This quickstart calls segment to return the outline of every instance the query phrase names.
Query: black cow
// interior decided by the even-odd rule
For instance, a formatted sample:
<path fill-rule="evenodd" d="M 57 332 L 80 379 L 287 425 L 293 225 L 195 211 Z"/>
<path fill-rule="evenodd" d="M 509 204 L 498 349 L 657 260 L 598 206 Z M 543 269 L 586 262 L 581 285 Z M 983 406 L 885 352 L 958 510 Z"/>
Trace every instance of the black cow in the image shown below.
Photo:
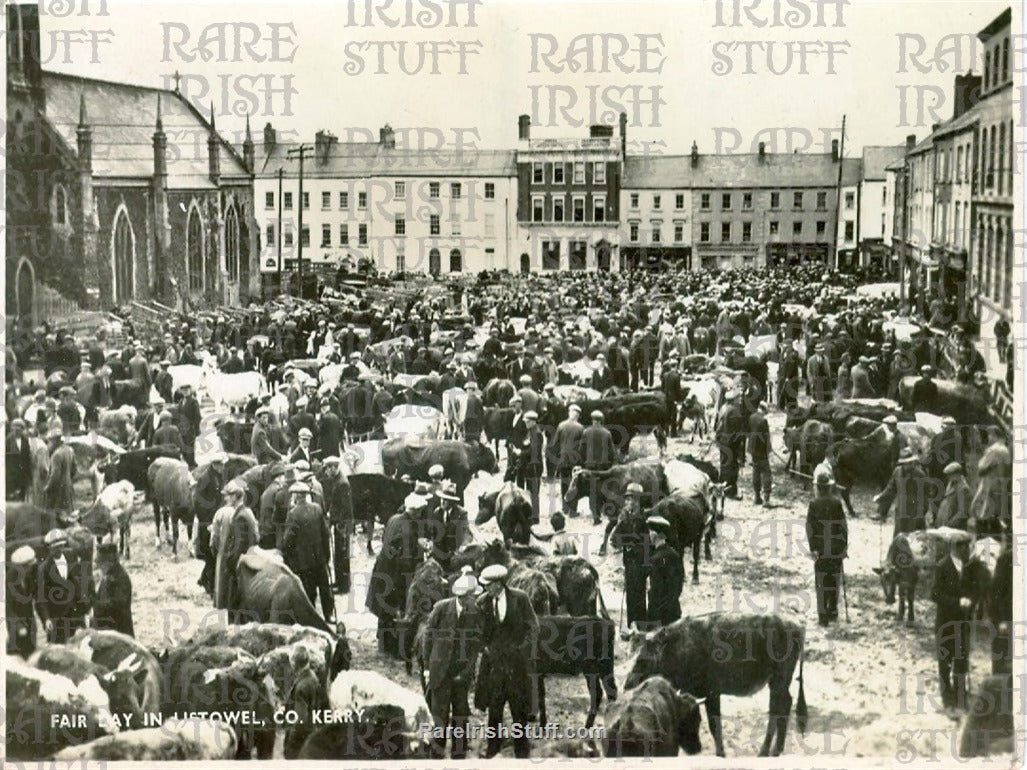
<path fill-rule="evenodd" d="M 590 701 L 585 727 L 592 727 L 602 701 L 603 689 L 611 702 L 617 699 L 617 688 L 614 676 L 614 654 L 616 626 L 611 619 L 586 616 L 551 615 L 538 617 L 539 631 L 535 648 L 532 652 L 536 667 L 540 713 L 540 723 L 546 723 L 545 675 L 584 675 L 589 692 Z"/>
<path fill-rule="evenodd" d="M 914 622 L 914 603 L 919 574 L 919 567 L 916 562 L 908 538 L 909 533 L 900 533 L 893 540 L 888 549 L 884 565 L 872 569 L 880 576 L 885 602 L 889 605 L 894 604 L 897 588 L 899 601 L 897 620 L 902 621 L 908 613 L 908 623 Z"/>
<path fill-rule="evenodd" d="M 512 436 L 512 428 L 515 409 L 503 406 L 505 407 L 487 407 L 485 411 L 484 432 L 487 440 L 493 443 L 493 448 L 498 457 L 501 441 L 509 441 Z"/>
<path fill-rule="evenodd" d="M 298 758 L 312 760 L 337 760 L 342 759 L 357 760 L 406 759 L 415 757 L 418 753 L 411 750 L 411 742 L 407 733 L 406 716 L 400 707 L 389 705 L 375 705 L 366 707 L 365 712 L 359 720 L 319 726 L 308 736 L 299 753 Z"/>
<path fill-rule="evenodd" d="M 549 557 L 537 564 L 539 568 L 553 577 L 556 582 L 560 605 L 570 615 L 584 615 L 595 617 L 598 613 L 602 618 L 610 619 L 602 594 L 598 572 L 595 566 L 583 557 L 570 555 Z"/>
<path fill-rule="evenodd" d="M 123 480 L 131 481 L 136 490 L 143 492 L 148 501 L 151 493 L 148 471 L 152 463 L 159 457 L 168 457 L 181 460 L 181 453 L 178 448 L 172 445 L 148 447 L 126 451 L 122 454 L 111 454 L 105 465 L 101 467 L 106 485 Z"/>
<path fill-rule="evenodd" d="M 958 754 L 959 758 L 988 756 L 992 754 L 1014 753 L 1016 740 L 1014 717 L 1014 686 L 1012 673 L 990 675 L 984 679 L 970 700 L 959 734 Z"/>
<path fill-rule="evenodd" d="M 634 688 L 626 691 L 620 700 L 610 703 L 605 714 L 604 754 L 608 757 L 630 757 L 677 756 L 682 748 L 689 754 L 698 754 L 701 750 L 699 732 L 701 717 L 699 707 L 703 701 L 687 693 L 677 690 L 662 676 L 657 675 L 644 680 Z"/>
<path fill-rule="evenodd" d="M 688 548 L 692 550 L 693 569 L 692 582 L 699 582 L 700 545 L 705 544 L 705 558 L 710 561 L 712 557 L 710 546 L 714 531 L 710 525 L 714 519 L 708 515 L 705 499 L 699 497 L 685 496 L 677 493 L 666 497 L 645 513 L 646 517 L 653 516 L 660 516 L 666 519 L 670 524 L 669 544 L 684 557 Z"/>
<path fill-rule="evenodd" d="M 652 676 L 664 676 L 676 688 L 705 699 L 706 712 L 718 756 L 724 756 L 720 710 L 720 695 L 748 696 L 768 685 L 770 690 L 770 717 L 760 756 L 780 755 L 783 749 L 792 702 L 789 689 L 797 663 L 799 667 L 799 688 L 796 716 L 800 733 L 805 733 L 808 714 L 803 685 L 804 630 L 801 625 L 774 615 L 756 615 L 717 612 L 697 617 L 686 617 L 662 628 L 645 638 L 624 684 L 629 690 Z"/>
<path fill-rule="evenodd" d="M 403 507 L 405 498 L 413 491 L 413 483 L 375 473 L 356 473 L 348 476 L 352 495 L 353 509 L 357 516 L 363 515 L 363 526 L 367 541 L 367 553 L 373 555 L 372 542 L 375 521 L 384 524 Z"/>
<path fill-rule="evenodd" d="M 527 492 L 510 482 L 506 482 L 502 487 L 479 496 L 479 511 L 475 520 L 475 525 L 480 526 L 495 517 L 506 544 L 515 543 L 527 545 L 529 541 L 532 516 L 531 500 Z"/>
<path fill-rule="evenodd" d="M 657 391 L 631 393 L 605 398 L 575 402 L 580 406 L 583 416 L 599 409 L 603 413 L 605 426 L 612 432 L 615 446 L 621 453 L 625 453 L 631 440 L 640 434 L 652 432 L 662 453 L 667 447 L 667 437 L 671 429 L 672 415 L 664 394 Z M 567 416 L 568 404 L 552 402 L 539 422 L 552 432 Z"/>

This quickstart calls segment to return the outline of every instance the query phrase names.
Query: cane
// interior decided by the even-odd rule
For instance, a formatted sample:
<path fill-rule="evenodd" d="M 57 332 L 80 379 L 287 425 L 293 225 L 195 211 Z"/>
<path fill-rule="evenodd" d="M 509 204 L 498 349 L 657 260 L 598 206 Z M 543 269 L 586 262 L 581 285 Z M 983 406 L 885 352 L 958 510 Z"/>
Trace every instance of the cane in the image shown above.
<path fill-rule="evenodd" d="M 845 612 L 846 623 L 849 623 L 849 609 L 847 599 L 847 587 L 843 564 L 841 570 L 842 595 Z"/>

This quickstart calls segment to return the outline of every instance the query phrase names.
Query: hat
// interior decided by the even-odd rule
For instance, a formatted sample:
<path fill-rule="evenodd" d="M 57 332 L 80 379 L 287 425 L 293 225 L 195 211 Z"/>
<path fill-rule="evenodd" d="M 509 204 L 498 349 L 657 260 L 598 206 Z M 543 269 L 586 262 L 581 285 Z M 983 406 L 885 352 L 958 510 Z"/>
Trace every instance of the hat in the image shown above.
<path fill-rule="evenodd" d="M 301 473 L 305 473 L 310 471 L 310 464 L 305 460 L 299 460 L 295 462 L 293 466 L 297 472 Z"/>
<path fill-rule="evenodd" d="M 23 545 L 13 551 L 9 558 L 9 563 L 13 565 L 24 565 L 32 563 L 36 557 L 35 551 L 29 545 Z"/>
<path fill-rule="evenodd" d="M 423 481 L 417 481 L 414 488 L 413 493 L 419 495 L 425 496 L 431 494 L 431 489 L 428 483 Z"/>
<path fill-rule="evenodd" d="M 75 391 L 73 387 L 69 386 L 62 386 L 59 391 L 59 395 L 64 396 L 66 395 L 71 396 L 75 396 Z"/>
<path fill-rule="evenodd" d="M 458 494 L 457 488 L 454 482 L 448 481 L 443 483 L 439 490 L 435 493 L 438 498 L 453 501 L 460 502 L 460 498 Z"/>
<path fill-rule="evenodd" d="M 354 351 L 350 353 L 349 358 L 352 360 L 357 360 L 361 358 L 361 354 L 358 351 Z"/>
<path fill-rule="evenodd" d="M 335 465 L 341 463 L 341 458 L 337 456 L 328 456 L 321 461 L 323 466 Z"/>
<path fill-rule="evenodd" d="M 494 564 L 488 566 L 483 569 L 480 575 L 480 581 L 484 584 L 488 584 L 497 581 L 502 581 L 506 579 L 508 571 L 505 566 L 498 564 Z"/>
<path fill-rule="evenodd" d="M 958 423 L 955 418 L 947 415 L 943 417 L 940 424 L 944 427 L 955 425 Z"/>
<path fill-rule="evenodd" d="M 647 520 L 647 525 L 651 530 L 665 534 L 669 532 L 670 528 L 670 524 L 668 520 L 661 516 L 650 516 Z"/>
<path fill-rule="evenodd" d="M 444 477 L 445 472 L 444 467 L 440 464 L 434 464 L 429 468 L 428 473 L 429 477 L 435 479 L 440 479 Z"/>
<path fill-rule="evenodd" d="M 943 470 L 943 473 L 946 475 L 957 473 L 961 473 L 963 469 L 960 463 L 956 462 L 951 462 L 947 464 Z"/>
<path fill-rule="evenodd" d="M 46 396 L 46 392 L 44 389 L 40 388 L 35 391 L 34 396 L 37 398 L 44 397 Z"/>
<path fill-rule="evenodd" d="M 452 585 L 452 592 L 456 597 L 478 592 L 480 586 L 478 581 L 468 565 Z"/>
<path fill-rule="evenodd" d="M 223 486 L 222 491 L 222 495 L 232 495 L 237 494 L 242 495 L 245 491 L 241 484 L 234 480 L 232 480 Z"/>
<path fill-rule="evenodd" d="M 171 364 L 170 360 L 166 359 L 162 359 L 159 363 L 160 366 L 165 367 L 169 367 Z"/>
<path fill-rule="evenodd" d="M 576 404 L 571 404 L 568 409 L 568 412 L 573 412 L 580 415 L 581 409 L 580 405 Z"/>
<path fill-rule="evenodd" d="M 872 359 L 868 356 L 864 355 L 860 355 L 858 359 L 860 363 L 870 363 Z"/>
<path fill-rule="evenodd" d="M 591 419 L 595 419 L 602 420 L 604 416 L 601 410 L 593 410 L 590 415 Z"/>
<path fill-rule="evenodd" d="M 509 404 L 521 403 L 522 401 L 521 397 L 516 394 L 510 399 Z"/>
<path fill-rule="evenodd" d="M 523 385 L 530 385 L 532 381 L 531 375 L 525 374 L 519 378 L 519 382 Z"/>
<path fill-rule="evenodd" d="M 44 544 L 51 548 L 67 545 L 68 540 L 66 530 L 58 529 L 52 529 L 44 536 Z"/>
<path fill-rule="evenodd" d="M 82 369 L 83 368 L 91 369 L 92 365 L 90 361 L 84 360 L 83 360 L 80 365 Z M 168 362 L 168 365 L 170 365 L 170 362 Z"/>
<path fill-rule="evenodd" d="M 822 343 L 817 343 L 815 346 L 815 351 L 818 352 L 822 352 L 826 349 L 824 344 Z"/>
<path fill-rule="evenodd" d="M 599 353 L 596 357 L 597 360 L 605 360 L 606 358 L 605 354 L 601 353 Z"/>
<path fill-rule="evenodd" d="M 902 449 L 899 454 L 898 463 L 903 464 L 915 461 L 917 459 L 912 450 L 907 447 Z"/>
<path fill-rule="evenodd" d="M 477 383 L 473 381 L 470 381 L 465 384 L 465 390 L 476 390 L 478 386 L 477 387 Z"/>
<path fill-rule="evenodd" d="M 298 435 L 299 438 L 312 438 L 313 434 L 309 429 L 304 427 L 299 430 Z"/>
<path fill-rule="evenodd" d="M 217 452 L 209 456 L 208 463 L 224 463 L 228 461 L 228 457 L 227 453 L 223 452 Z"/>
<path fill-rule="evenodd" d="M 270 414 L 271 412 L 270 407 L 262 406 L 257 408 L 254 416 L 259 417 L 265 414 Z"/>
<path fill-rule="evenodd" d="M 882 419 L 882 424 L 897 425 L 898 423 L 898 418 L 894 415 L 888 415 Z"/>
<path fill-rule="evenodd" d="M 538 414 L 535 410 L 530 410 L 524 413 L 524 419 L 538 420 Z"/>
<path fill-rule="evenodd" d="M 427 503 L 427 499 L 421 494 L 414 492 L 407 496 L 404 501 L 404 507 L 408 510 L 416 510 L 425 507 Z"/>
<path fill-rule="evenodd" d="M 724 395 L 724 399 L 729 401 L 734 400 L 738 397 L 738 392 L 735 390 L 728 390 Z"/>
<path fill-rule="evenodd" d="M 926 365 L 921 366 L 920 370 L 922 374 L 934 374 L 934 367 L 928 364 L 924 364 Z"/>
<path fill-rule="evenodd" d="M 312 490 L 306 482 L 298 481 L 289 486 L 289 493 L 308 493 Z"/>
<path fill-rule="evenodd" d="M 672 350 L 669 354 L 668 358 L 670 359 L 668 360 L 676 360 L 680 358 L 678 351 L 674 350 Z"/>
<path fill-rule="evenodd" d="M 159 422 L 164 422 L 165 420 L 169 421 L 172 419 L 172 415 L 169 411 L 165 410 L 160 412 L 159 417 Z"/>
<path fill-rule="evenodd" d="M 639 484 L 634 482 L 627 485 L 625 492 L 629 495 L 641 495 L 644 491 L 643 487 Z"/>

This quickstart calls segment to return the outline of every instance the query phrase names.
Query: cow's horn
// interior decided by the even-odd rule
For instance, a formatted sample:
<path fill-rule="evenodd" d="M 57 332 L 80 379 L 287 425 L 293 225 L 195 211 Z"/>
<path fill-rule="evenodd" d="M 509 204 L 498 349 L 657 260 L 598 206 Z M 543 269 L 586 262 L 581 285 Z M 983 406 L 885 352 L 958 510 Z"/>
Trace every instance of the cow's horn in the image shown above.
<path fill-rule="evenodd" d="M 116 669 L 118 671 L 131 669 L 135 663 L 137 656 L 137 652 L 132 652 L 121 661 Z"/>

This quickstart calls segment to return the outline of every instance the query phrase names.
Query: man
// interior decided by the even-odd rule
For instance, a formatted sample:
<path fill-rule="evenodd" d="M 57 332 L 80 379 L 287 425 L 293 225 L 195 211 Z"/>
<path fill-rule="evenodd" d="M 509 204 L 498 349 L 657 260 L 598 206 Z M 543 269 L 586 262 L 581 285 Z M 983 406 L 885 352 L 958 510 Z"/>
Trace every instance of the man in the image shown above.
<path fill-rule="evenodd" d="M 214 597 L 215 609 L 227 609 L 229 623 L 238 623 L 238 589 L 237 566 L 239 560 L 258 540 L 258 524 L 252 512 L 245 504 L 245 487 L 233 479 L 221 490 L 226 504 L 216 512 L 211 526 L 210 549 L 216 558 Z"/>
<path fill-rule="evenodd" d="M 45 425 L 48 418 L 46 403 L 47 399 L 45 390 L 41 388 L 35 391 L 34 395 L 34 399 L 25 410 L 23 417 L 27 425 L 33 427 L 36 431 L 36 435 L 45 435 L 45 429 L 40 429 L 41 425 Z"/>
<path fill-rule="evenodd" d="M 563 514 L 557 511 L 550 515 L 550 524 L 553 531 L 551 538 L 551 551 L 554 556 L 577 556 L 579 551 L 577 542 L 579 538 L 571 533 L 566 532 L 565 527 L 566 522 Z"/>
<path fill-rule="evenodd" d="M 158 395 L 151 400 L 149 408 L 138 415 L 136 427 L 137 435 L 136 439 L 140 447 L 153 447 L 153 435 L 160 427 L 160 415 L 165 409 L 166 403 L 163 397 Z"/>
<path fill-rule="evenodd" d="M 112 630 L 134 637 L 134 627 L 132 615 L 132 582 L 124 566 L 120 563 L 117 544 L 113 541 L 100 544 L 97 548 L 97 566 L 99 575 L 93 604 L 95 628 Z"/>
<path fill-rule="evenodd" d="M 184 457 L 186 448 L 184 440 L 177 426 L 173 424 L 173 418 L 170 411 L 164 410 L 159 415 L 159 423 L 160 427 L 153 433 L 150 446 L 175 446 Z"/>
<path fill-rule="evenodd" d="M 202 420 L 200 406 L 191 385 L 183 384 L 181 388 L 182 397 L 179 406 L 180 431 L 187 450 L 187 460 L 192 466 L 194 463 L 194 451 L 195 441 L 199 437 Z"/>
<path fill-rule="evenodd" d="M 528 373 L 520 376 L 520 388 L 517 393 L 521 400 L 522 407 L 526 411 L 538 411 L 540 398 L 539 394 L 533 387 L 532 377 Z"/>
<path fill-rule="evenodd" d="M 741 499 L 738 489 L 739 460 L 737 449 L 739 439 L 745 428 L 737 402 L 738 392 L 733 389 L 724 394 L 724 403 L 717 421 L 716 442 L 719 453 L 720 479 L 727 485 L 725 491 L 726 496 L 737 501 Z"/>
<path fill-rule="evenodd" d="M 886 519 L 893 501 L 896 505 L 895 520 L 893 538 L 902 533 L 926 528 L 926 515 L 930 507 L 930 487 L 934 482 L 927 476 L 919 462 L 919 458 L 907 447 L 900 452 L 899 460 L 885 489 L 873 499 L 879 504 L 879 516 L 882 521 Z"/>
<path fill-rule="evenodd" d="M 670 413 L 671 421 L 671 437 L 676 437 L 678 433 L 678 407 L 683 398 L 681 382 L 681 374 L 678 368 L 679 362 L 679 357 L 676 350 L 671 350 L 665 366 L 661 368 L 661 388 L 665 396 Z"/>
<path fill-rule="evenodd" d="M 169 359 L 164 359 L 159 362 L 160 370 L 154 378 L 153 386 L 168 404 L 173 401 L 173 378 L 169 370 L 171 363 Z"/>
<path fill-rule="evenodd" d="M 596 471 L 607 471 L 618 459 L 612 435 L 603 424 L 604 416 L 600 410 L 594 410 L 591 414 L 591 425 L 582 431 L 577 454 L 583 467 L 587 470 Z M 605 503 L 605 496 L 601 494 L 601 485 L 598 479 L 590 479 L 589 500 L 593 524 L 599 524 Z"/>
<path fill-rule="evenodd" d="M 872 361 L 867 355 L 860 355 L 857 362 L 851 369 L 851 398 L 876 398 L 877 394 L 871 382 L 868 366 Z"/>
<path fill-rule="evenodd" d="M 574 468 L 580 464 L 579 449 L 584 428 L 579 421 L 581 407 L 577 404 L 571 404 L 568 409 L 568 418 L 559 423 L 555 434 L 554 443 L 556 451 L 556 467 L 560 482 L 560 493 L 565 512 L 569 517 L 577 517 L 578 513 L 576 507 L 572 510 L 565 500 L 570 484 Z"/>
<path fill-rule="evenodd" d="M 35 650 L 37 639 L 35 611 L 35 603 L 37 598 L 41 599 L 37 585 L 39 570 L 35 551 L 31 546 L 25 545 L 14 549 L 9 555 L 5 569 L 5 581 L 6 588 L 5 599 L 7 642 L 6 650 L 8 654 L 17 654 L 27 659 Z"/>
<path fill-rule="evenodd" d="M 361 370 L 357 364 L 361 359 L 361 353 L 354 351 L 348 355 L 347 362 L 343 368 L 340 376 L 341 380 L 356 382 L 360 378 Z"/>
<path fill-rule="evenodd" d="M 509 407 L 514 410 L 507 446 L 508 478 L 513 478 L 518 460 L 518 453 L 523 444 L 525 435 L 527 430 L 524 419 L 524 412 L 522 400 L 519 394 L 515 394 L 509 401 Z"/>
<path fill-rule="evenodd" d="M 256 459 L 258 465 L 284 460 L 283 455 L 272 446 L 269 422 L 270 418 L 270 410 L 266 407 L 259 407 L 256 412 L 256 423 L 252 431 L 250 444 L 251 448 L 251 453 Z"/>
<path fill-rule="evenodd" d="M 135 348 L 135 354 L 128 362 L 128 370 L 129 378 L 133 380 L 144 392 L 148 392 L 151 385 L 151 375 L 149 367 L 149 363 L 145 355 L 145 347 L 141 344 L 137 344 Z"/>
<path fill-rule="evenodd" d="M 641 508 L 641 496 L 644 489 L 639 483 L 629 483 L 626 490 L 624 506 L 617 519 L 611 535 L 614 548 L 621 548 L 624 571 L 624 598 L 626 610 L 626 624 L 629 628 L 646 622 L 648 618 L 646 599 L 647 559 L 651 549 L 648 524 Z M 605 543 L 598 554 L 605 555 Z"/>
<path fill-rule="evenodd" d="M 599 353 L 595 359 L 595 363 L 591 377 L 591 387 L 601 393 L 613 386 L 613 375 L 606 363 L 606 359 L 605 354 Z"/>
<path fill-rule="evenodd" d="M 543 351 L 543 356 L 539 366 L 544 385 L 551 385 L 556 386 L 559 382 L 559 369 L 553 357 L 554 350 L 552 346 L 547 345 Z"/>
<path fill-rule="evenodd" d="M 491 565 L 482 570 L 480 578 L 487 592 L 478 599 L 478 607 L 483 616 L 483 652 L 475 694 L 475 708 L 487 711 L 488 724 L 495 729 L 487 742 L 484 758 L 491 758 L 501 750 L 503 740 L 500 731 L 504 708 L 508 703 L 512 721 L 523 725 L 531 722 L 534 713 L 535 679 L 534 650 L 539 631 L 538 621 L 527 595 L 518 589 L 506 586 L 507 568 L 501 565 Z M 514 739 L 514 753 L 517 758 L 527 758 L 530 754 L 530 739 L 523 734 Z"/>
<path fill-rule="evenodd" d="M 60 419 L 65 434 L 74 434 L 79 432 L 85 424 L 86 410 L 76 399 L 75 390 L 69 386 L 61 387 L 59 392 L 60 400 L 57 407 L 57 415 Z"/>
<path fill-rule="evenodd" d="M 446 480 L 435 493 L 439 501 L 439 507 L 436 513 L 438 524 L 433 540 L 434 546 L 432 555 L 448 574 L 452 558 L 463 545 L 469 536 L 467 511 L 460 505 L 461 501 L 455 483 Z"/>
<path fill-rule="evenodd" d="M 518 467 L 516 475 L 517 484 L 528 491 L 532 502 L 532 523 L 539 523 L 539 496 L 541 480 L 544 470 L 544 443 L 542 433 L 538 425 L 538 414 L 534 411 L 527 411 L 524 415 L 526 428 L 520 449 Z"/>
<path fill-rule="evenodd" d="M 323 465 L 323 489 L 328 518 L 331 524 L 333 541 L 333 569 L 336 593 L 348 593 L 350 589 L 350 539 L 353 529 L 353 507 L 351 486 L 342 468 L 341 457 L 332 456 L 325 459 Z"/>
<path fill-rule="evenodd" d="M 465 441 L 471 443 L 479 443 L 484 426 L 485 418 L 485 408 L 478 390 L 477 382 L 470 381 L 465 384 L 466 398 L 462 428 Z"/>
<path fill-rule="evenodd" d="M 285 699 L 285 713 L 295 714 L 295 721 L 289 723 L 285 730 L 283 750 L 285 759 L 293 759 L 297 758 L 307 738 L 314 729 L 318 713 L 325 711 L 329 706 L 325 685 L 318 678 L 311 668 L 307 648 L 298 643 L 293 649 L 291 656 L 292 683 Z"/>
<path fill-rule="evenodd" d="M 938 393 L 938 386 L 933 380 L 934 368 L 928 364 L 921 366 L 921 376 L 914 384 L 912 390 L 911 404 L 913 412 L 934 412 L 937 403 Z"/>
<path fill-rule="evenodd" d="M 826 348 L 822 342 L 815 345 L 814 355 L 808 360 L 806 369 L 807 389 L 812 400 L 818 404 L 825 403 L 830 400 L 830 368 L 825 353 Z"/>
<path fill-rule="evenodd" d="M 74 506 L 74 495 L 73 482 L 76 470 L 75 456 L 72 447 L 65 443 L 63 436 L 59 429 L 51 429 L 48 437 L 51 451 L 50 464 L 50 471 L 44 492 L 44 497 L 47 509 L 65 513 L 70 512 Z"/>
<path fill-rule="evenodd" d="M 826 474 L 818 476 L 815 482 L 815 496 L 808 506 L 806 525 L 806 534 L 810 551 L 815 560 L 814 564 L 818 617 L 819 624 L 825 626 L 838 619 L 838 596 L 844 560 L 847 554 L 847 523 L 842 503 L 833 493 L 834 478 Z"/>
<path fill-rule="evenodd" d="M 5 459 L 6 463 L 6 496 L 8 500 L 23 501 L 25 497 L 25 493 L 31 482 L 31 449 L 25 421 L 19 418 L 11 421 L 10 430 L 6 437 Z"/>
<path fill-rule="evenodd" d="M 750 416 L 748 429 L 749 439 L 749 451 L 752 462 L 752 480 L 755 504 L 761 504 L 766 508 L 770 508 L 770 499 L 772 484 L 771 469 L 769 459 L 769 454 L 771 450 L 771 438 L 769 426 L 766 416 L 766 404 L 760 400 L 756 406 L 755 412 Z"/>
<path fill-rule="evenodd" d="M 422 559 L 418 542 L 418 531 L 427 502 L 426 497 L 412 492 L 405 500 L 403 511 L 391 517 L 386 524 L 382 539 L 382 545 L 373 567 L 367 591 L 366 608 L 378 618 L 377 629 L 378 653 L 400 658 L 399 640 L 396 629 L 396 619 L 405 610 L 407 590 L 414 572 Z"/>
<path fill-rule="evenodd" d="M 312 604 L 316 605 L 318 592 L 320 596 L 323 618 L 328 621 L 334 618 L 334 601 L 329 585 L 327 567 L 330 557 L 330 536 L 327 519 L 321 508 L 310 500 L 310 486 L 303 482 L 298 482 L 289 487 L 293 502 L 286 516 L 285 531 L 282 550 L 286 563 L 300 579 Z"/>
<path fill-rule="evenodd" d="M 970 628 L 971 586 L 965 571 L 965 566 L 969 556 L 969 538 L 953 541 L 948 557 L 944 559 L 936 566 L 931 599 L 936 603 L 935 630 L 936 652 L 943 707 L 950 713 L 967 709 L 969 660 L 971 649 Z"/>
<path fill-rule="evenodd" d="M 290 454 L 286 461 L 293 464 L 303 461 L 311 465 L 316 453 L 313 451 L 311 446 L 313 437 L 312 431 L 308 428 L 304 427 L 298 431 L 298 445 Z"/>
<path fill-rule="evenodd" d="M 968 530 L 970 507 L 972 493 L 964 475 L 962 465 L 957 462 L 950 462 L 943 470 L 946 482 L 946 488 L 935 516 L 935 526 Z"/>
<path fill-rule="evenodd" d="M 516 359 L 509 367 L 509 375 L 512 382 L 521 383 L 523 376 L 527 375 L 529 379 L 529 384 L 534 381 L 533 377 L 535 368 L 534 358 L 531 348 L 525 347 L 522 351 L 519 359 Z"/>
<path fill-rule="evenodd" d="M 484 619 L 476 599 L 480 591 L 478 581 L 468 567 L 452 584 L 452 597 L 440 600 L 433 607 L 425 623 L 421 653 L 423 662 L 428 674 L 426 694 L 436 727 L 447 727 L 463 728 L 462 737 L 453 736 L 451 746 L 451 759 L 465 759 L 467 744 L 466 730 L 470 719 L 469 695 L 482 642 Z M 442 738 L 433 740 L 433 758 L 444 758 L 446 740 Z"/>
<path fill-rule="evenodd" d="M 647 519 L 650 541 L 652 549 L 649 556 L 648 575 L 648 620 L 650 626 L 660 627 L 668 625 L 681 618 L 680 596 L 684 583 L 684 570 L 682 556 L 668 542 L 670 523 L 663 516 L 652 516 Z"/>
<path fill-rule="evenodd" d="M 276 521 L 276 504 L 280 495 L 287 494 L 287 489 L 295 479 L 295 473 L 294 469 L 292 482 L 286 483 L 286 465 L 277 462 L 270 465 L 268 475 L 269 483 L 260 496 L 258 512 L 259 532 L 259 543 L 262 548 L 269 550 L 280 546 L 280 541 L 284 534 L 284 530 L 279 536 Z M 284 529 L 284 514 L 281 518 Z"/>
<path fill-rule="evenodd" d="M 783 412 L 797 405 L 801 378 L 800 373 L 800 363 L 798 353 L 794 350 L 791 339 L 782 340 L 782 350 L 778 376 L 779 383 L 778 398 L 778 406 Z"/>
<path fill-rule="evenodd" d="M 44 541 L 48 554 L 38 566 L 36 611 L 43 626 L 48 642 L 52 644 L 65 644 L 77 630 L 86 626 L 86 617 L 90 611 L 94 590 L 92 570 L 88 562 L 69 560 L 67 552 L 68 536 L 64 530 L 54 529 L 46 534 Z"/>

